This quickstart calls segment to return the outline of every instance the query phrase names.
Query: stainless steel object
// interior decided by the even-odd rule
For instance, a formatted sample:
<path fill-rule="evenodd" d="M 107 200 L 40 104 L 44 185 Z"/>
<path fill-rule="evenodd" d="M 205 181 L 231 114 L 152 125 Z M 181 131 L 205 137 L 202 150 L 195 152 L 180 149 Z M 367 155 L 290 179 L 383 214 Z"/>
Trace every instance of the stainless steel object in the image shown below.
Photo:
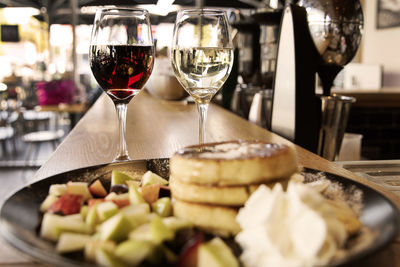
<path fill-rule="evenodd" d="M 359 46 L 363 24 L 363 18 L 361 6 L 359 0 L 301 0 L 296 4 L 291 1 L 287 1 L 283 12 L 279 42 L 275 78 L 271 126 L 271 130 L 291 140 L 295 143 L 317 154 L 320 141 L 320 130 L 324 123 L 321 119 L 325 111 L 321 108 L 323 100 L 315 93 L 315 77 L 317 72 L 323 81 L 324 95 L 329 96 L 333 80 L 342 67 L 352 59 Z M 321 141 L 323 145 L 326 141 Z"/>
<path fill-rule="evenodd" d="M 260 87 L 252 86 L 248 86 L 244 84 L 238 84 L 233 94 L 232 100 L 231 103 L 231 110 L 240 116 L 247 119 L 249 116 L 249 114 L 253 99 L 256 93 L 258 93 L 261 89 Z"/>
<path fill-rule="evenodd" d="M 322 59 L 317 70 L 322 82 L 324 91 L 324 95 L 330 95 L 330 89 L 336 76 L 344 66 L 352 60 L 358 50 L 361 40 L 363 25 L 363 15 L 360 0 L 333 0 L 329 1 L 323 0 L 299 0 L 298 5 L 307 9 L 307 15 L 308 27 L 313 41 Z"/>
<path fill-rule="evenodd" d="M 272 96 L 272 90 L 261 90 L 255 94 L 250 108 L 248 120 L 264 128 L 269 129 L 270 129 L 271 124 L 271 120 Z"/>
<path fill-rule="evenodd" d="M 319 138 L 318 150 L 318 154 L 323 157 L 327 159 L 332 161 L 337 158 L 346 128 L 351 105 L 353 103 L 357 100 L 353 97 L 351 97 L 336 95 L 330 96 L 321 96 L 321 115 L 322 113 L 321 122 L 321 126 Z"/>
<path fill-rule="evenodd" d="M 260 41 L 259 39 L 260 47 L 260 67 L 261 77 L 262 81 L 266 88 L 272 89 L 273 80 L 275 71 L 278 41 L 279 25 L 260 25 Z"/>

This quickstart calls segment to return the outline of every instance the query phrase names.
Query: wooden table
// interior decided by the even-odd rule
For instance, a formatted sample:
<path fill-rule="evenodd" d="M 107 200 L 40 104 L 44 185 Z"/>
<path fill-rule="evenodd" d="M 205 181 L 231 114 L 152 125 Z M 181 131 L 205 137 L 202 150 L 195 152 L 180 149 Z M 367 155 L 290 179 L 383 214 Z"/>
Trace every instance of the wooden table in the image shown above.
<path fill-rule="evenodd" d="M 129 105 L 127 119 L 127 137 L 128 149 L 132 159 L 143 159 L 169 157 L 177 150 L 187 145 L 196 144 L 198 128 L 197 111 L 195 105 L 182 102 L 164 101 L 150 96 L 146 91 L 142 91 Z M 118 139 L 116 114 L 111 100 L 103 95 L 79 122 L 48 160 L 37 172 L 32 180 L 38 180 L 59 173 L 78 168 L 110 162 L 115 155 Z M 293 145 L 288 141 L 253 124 L 215 105 L 211 105 L 208 112 L 207 141 L 220 141 L 238 139 L 256 139 Z M 299 163 L 304 166 L 338 174 L 368 185 L 382 192 L 400 207 L 400 201 L 399 197 L 376 186 L 333 163 L 321 158 L 314 154 L 295 145 L 298 156 Z M 400 266 L 400 238 L 378 254 L 368 258 L 361 266 Z M 32 259 L 11 247 L 3 241 L 0 245 L 0 266 L 42 266 L 38 263 L 35 263 Z"/>

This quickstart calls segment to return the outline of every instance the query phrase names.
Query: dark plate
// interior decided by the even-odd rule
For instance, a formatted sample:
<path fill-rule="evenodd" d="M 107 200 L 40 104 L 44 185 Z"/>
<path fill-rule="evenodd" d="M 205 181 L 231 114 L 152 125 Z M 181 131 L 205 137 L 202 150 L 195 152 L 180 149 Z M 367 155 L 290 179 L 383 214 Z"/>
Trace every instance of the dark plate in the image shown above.
<path fill-rule="evenodd" d="M 93 266 L 92 264 L 85 262 L 80 257 L 69 257 L 60 255 L 56 253 L 54 243 L 49 242 L 42 239 L 38 236 L 38 228 L 42 217 L 39 211 L 40 204 L 48 194 L 48 190 L 51 184 L 60 183 L 65 183 L 69 181 L 85 181 L 90 182 L 99 177 L 105 182 L 109 181 L 109 177 L 112 170 L 128 171 L 133 173 L 139 169 L 139 173 L 146 169 L 149 169 L 165 177 L 168 175 L 168 160 L 164 159 L 155 159 L 157 160 L 138 161 L 101 165 L 79 169 L 55 175 L 31 184 L 21 189 L 14 193 L 4 202 L 0 214 L 0 233 L 11 245 L 41 261 L 56 266 Z M 325 173 L 328 178 L 341 183 L 344 187 L 355 186 L 363 191 L 364 200 L 363 203 L 363 210 L 361 219 L 364 225 L 376 234 L 373 241 L 368 246 L 344 259 L 338 265 L 346 265 L 354 262 L 381 249 L 395 238 L 398 232 L 399 222 L 399 213 L 396 207 L 384 196 L 371 188 L 336 175 Z M 306 172 L 311 173 L 316 172 L 315 170 L 307 169 Z"/>

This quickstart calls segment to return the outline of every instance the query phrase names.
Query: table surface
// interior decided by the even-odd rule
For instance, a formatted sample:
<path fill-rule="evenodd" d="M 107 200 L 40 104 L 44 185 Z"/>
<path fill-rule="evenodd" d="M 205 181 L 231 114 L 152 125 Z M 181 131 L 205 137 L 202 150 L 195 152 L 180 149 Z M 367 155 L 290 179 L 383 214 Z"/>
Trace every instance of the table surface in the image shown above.
<path fill-rule="evenodd" d="M 166 101 L 152 97 L 143 89 L 129 104 L 127 119 L 127 144 L 132 159 L 143 159 L 169 157 L 180 148 L 197 143 L 198 122 L 197 117 L 197 110 L 194 104 L 178 101 Z M 47 161 L 37 172 L 31 181 L 39 180 L 55 174 L 79 168 L 111 162 L 115 154 L 118 140 L 116 114 L 111 100 L 103 94 L 94 105 L 78 123 Z M 299 163 L 303 166 L 337 174 L 368 185 L 383 193 L 400 208 L 400 197 L 346 170 L 339 166 L 295 145 L 283 138 L 247 121 L 216 105 L 212 104 L 209 108 L 207 126 L 207 142 L 241 139 L 256 139 L 265 141 L 290 144 L 294 146 L 297 152 Z M 362 266 L 400 266 L 400 240 L 398 237 L 392 244 L 377 254 L 365 260 Z M 0 239 L 0 266 L 42 266 L 27 255 L 14 249 L 4 241 Z"/>

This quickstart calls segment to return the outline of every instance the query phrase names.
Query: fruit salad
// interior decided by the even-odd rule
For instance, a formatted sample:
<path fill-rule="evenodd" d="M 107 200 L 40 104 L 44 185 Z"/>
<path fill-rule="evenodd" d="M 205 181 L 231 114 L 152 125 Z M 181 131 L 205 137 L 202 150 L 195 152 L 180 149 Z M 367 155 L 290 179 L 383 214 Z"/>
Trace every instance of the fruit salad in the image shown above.
<path fill-rule="evenodd" d="M 54 242 L 58 253 L 68 255 L 79 255 L 87 261 L 95 263 L 100 266 L 213 266 L 240 266 L 231 248 L 225 241 L 218 237 L 208 235 L 198 230 L 188 221 L 172 216 L 172 204 L 167 180 L 150 171 L 146 172 L 139 182 L 123 172 L 113 171 L 111 175 L 111 184 L 108 189 L 99 178 L 90 183 L 71 181 L 65 184 L 54 184 L 50 186 L 48 195 L 42 203 L 40 209 L 43 214 L 40 230 L 40 236 L 45 239 Z"/>

